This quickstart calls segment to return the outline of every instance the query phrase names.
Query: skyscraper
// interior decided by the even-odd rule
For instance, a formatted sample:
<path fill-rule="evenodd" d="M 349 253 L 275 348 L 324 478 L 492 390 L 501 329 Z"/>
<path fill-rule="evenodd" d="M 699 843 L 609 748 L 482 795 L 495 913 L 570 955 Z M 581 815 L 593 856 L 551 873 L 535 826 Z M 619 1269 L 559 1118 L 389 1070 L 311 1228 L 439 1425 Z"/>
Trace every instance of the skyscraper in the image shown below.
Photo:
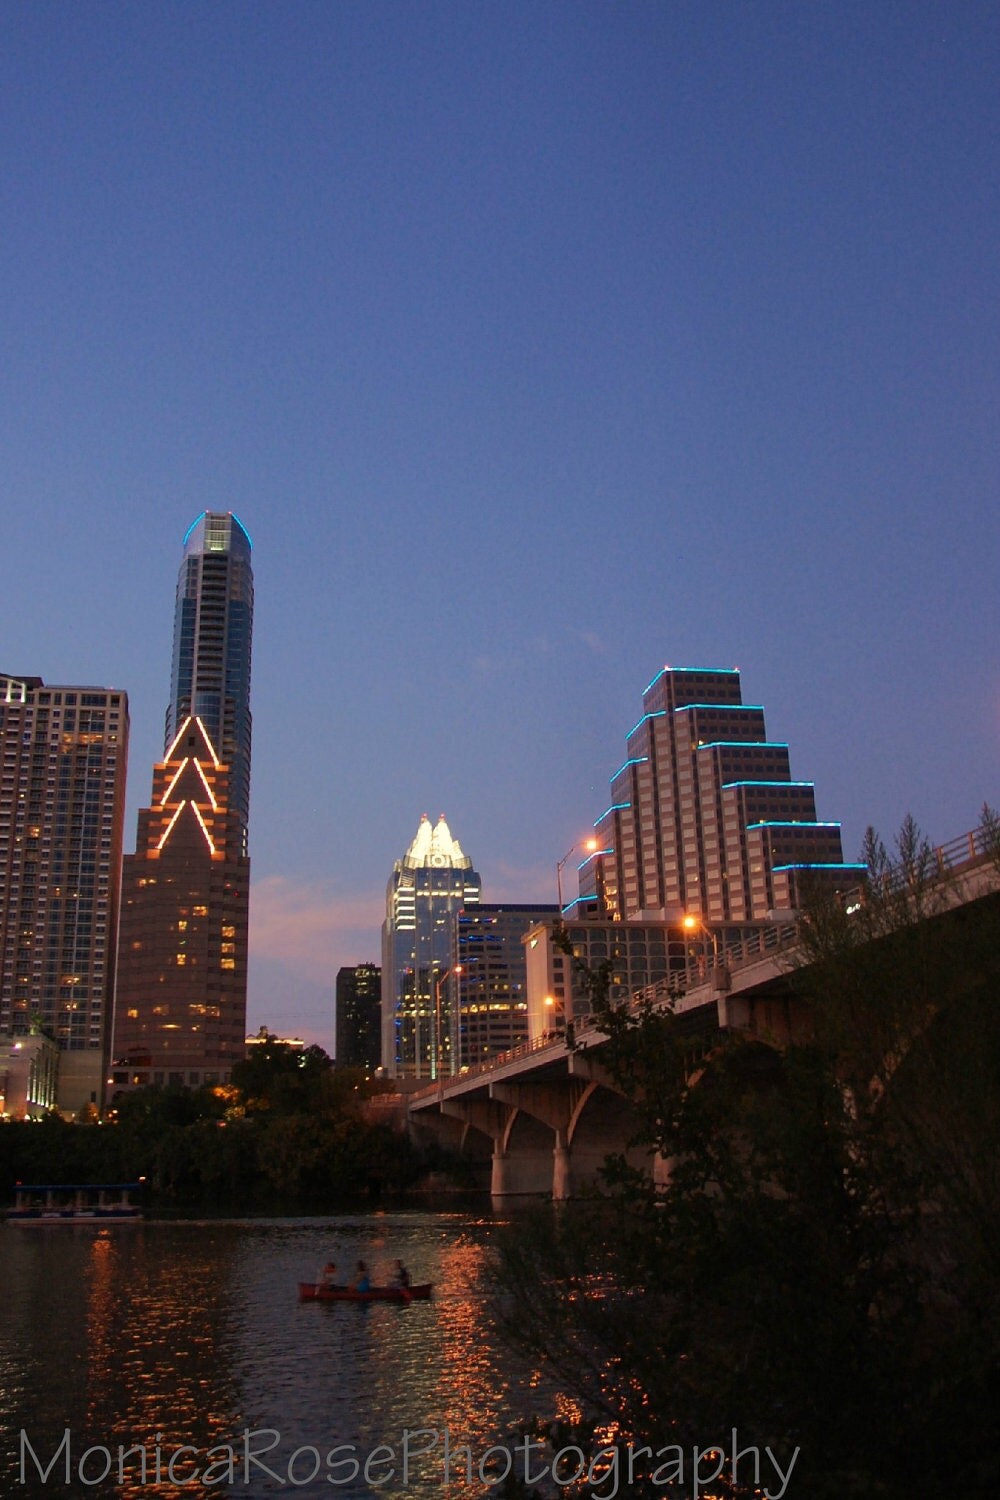
<path fill-rule="evenodd" d="M 190 1086 L 226 1081 L 233 1063 L 245 1056 L 249 858 L 242 854 L 242 824 L 229 802 L 229 770 L 216 756 L 203 724 L 189 717 L 163 761 L 154 767 L 151 806 L 140 810 L 136 853 L 124 858 L 114 1046 L 116 1087 L 179 1084 Z"/>
<path fill-rule="evenodd" d="M 0 747 L 3 757 L 0 805 L 0 1033 L 16 1039 L 42 1030 L 58 1044 L 58 1105 L 64 1112 L 76 1114 L 88 1104 L 101 1105 L 110 1045 L 129 725 L 127 695 L 108 688 L 45 685 L 41 678 L 0 677 Z"/>
<path fill-rule="evenodd" d="M 253 591 L 249 536 L 235 516 L 205 512 L 187 533 L 177 591 L 171 698 L 166 718 L 169 739 L 163 760 L 154 767 L 151 804 L 139 812 L 136 853 L 124 858 L 114 1046 L 116 1088 L 175 1083 L 196 1085 L 227 1080 L 233 1062 L 245 1056 L 249 865 L 247 850 L 250 753 L 249 694 Z"/>
<path fill-rule="evenodd" d="M 435 1078 L 455 1070 L 458 1064 L 457 1019 L 442 995 L 442 987 L 456 959 L 455 919 L 460 909 L 479 904 L 481 879 L 449 830 L 443 814 L 434 828 L 425 814 L 405 855 L 396 861 L 387 888 L 386 917 L 382 931 L 382 1064 L 391 1076 Z"/>
<path fill-rule="evenodd" d="M 252 727 L 250 693 L 253 604 L 252 542 L 245 528 L 235 514 L 204 512 L 185 533 L 176 593 L 170 701 L 166 715 L 165 749 L 173 743 L 184 720 L 192 715 L 201 721 L 218 757 L 230 767 L 230 804 L 240 820 L 245 835 L 248 826 Z"/>
<path fill-rule="evenodd" d="M 381 984 L 381 971 L 376 964 L 364 963 L 354 966 L 343 967 L 337 972 L 335 994 L 335 1061 L 338 1066 L 360 1067 L 372 1073 L 379 1065 L 381 1038 L 380 1016 Z"/>
<path fill-rule="evenodd" d="M 457 964 L 444 985 L 449 1011 L 457 1014 L 458 1051 L 457 1066 L 474 1066 L 527 1040 L 529 1035 L 526 959 L 523 938 L 530 928 L 545 921 L 554 921 L 558 914 L 557 905 L 483 904 L 465 906 L 456 916 Z M 554 1029 L 557 1021 L 554 1013 L 550 1025 Z"/>
<path fill-rule="evenodd" d="M 788 744 L 768 740 L 762 706 L 743 704 L 738 670 L 664 667 L 643 693 L 643 715 L 626 736 L 627 758 L 611 778 L 611 803 L 595 822 L 600 847 L 580 865 L 580 896 L 567 910 L 580 906 L 626 920 L 674 920 L 688 912 L 710 923 L 759 921 L 798 907 L 804 880 L 837 885 L 856 882 L 860 867 L 843 863 L 839 824 L 817 821 L 813 783 L 791 780 Z"/>

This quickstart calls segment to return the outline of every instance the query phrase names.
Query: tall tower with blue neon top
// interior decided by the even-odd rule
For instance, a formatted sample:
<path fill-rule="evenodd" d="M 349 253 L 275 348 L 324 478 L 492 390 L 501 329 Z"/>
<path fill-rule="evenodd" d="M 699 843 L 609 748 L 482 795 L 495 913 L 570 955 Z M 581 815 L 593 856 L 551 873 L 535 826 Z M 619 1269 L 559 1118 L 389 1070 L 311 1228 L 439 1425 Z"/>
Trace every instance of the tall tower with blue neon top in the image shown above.
<path fill-rule="evenodd" d="M 170 747 L 189 715 L 199 719 L 220 758 L 230 767 L 230 805 L 242 823 L 244 853 L 246 849 L 249 810 L 252 725 L 250 705 L 251 654 L 254 594 L 250 536 L 236 514 L 204 512 L 192 523 L 185 536 L 176 594 L 170 698 L 165 725 L 165 748 Z"/>
<path fill-rule="evenodd" d="M 250 537 L 235 514 L 205 512 L 188 528 L 177 586 L 170 698 L 163 760 L 154 766 L 151 802 L 139 811 L 136 852 L 124 857 L 111 1078 L 115 1094 L 151 1085 L 199 1087 L 227 1082 L 233 1065 L 245 1057 L 249 882 L 248 827 L 251 737 L 250 684 L 253 596 Z"/>

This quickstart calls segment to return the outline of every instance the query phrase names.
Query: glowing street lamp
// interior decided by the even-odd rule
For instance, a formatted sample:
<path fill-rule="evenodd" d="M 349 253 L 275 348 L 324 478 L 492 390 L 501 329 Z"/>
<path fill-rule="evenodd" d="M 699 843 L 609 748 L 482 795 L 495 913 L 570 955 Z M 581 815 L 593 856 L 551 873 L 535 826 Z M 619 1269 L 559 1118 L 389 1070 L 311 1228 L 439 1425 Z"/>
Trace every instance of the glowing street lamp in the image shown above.
<path fill-rule="evenodd" d="M 687 914 L 682 917 L 681 925 L 686 932 L 692 933 L 699 931 L 707 938 L 711 940 L 713 953 L 713 967 L 717 969 L 719 964 L 718 938 L 713 929 L 707 925 L 701 917 L 695 914 Z"/>
<path fill-rule="evenodd" d="M 562 886 L 561 879 L 563 869 L 568 861 L 579 849 L 583 848 L 592 853 L 596 852 L 600 846 L 597 837 L 592 836 L 582 840 L 578 840 L 558 862 L 556 867 L 557 877 L 557 891 L 559 912 L 561 917 L 563 906 Z"/>
<path fill-rule="evenodd" d="M 434 1044 L 432 1055 L 432 1078 L 437 1079 L 443 1088 L 443 1072 L 441 1064 L 441 987 L 451 974 L 460 975 L 463 970 L 461 964 L 455 964 L 443 970 L 435 979 L 435 1021 Z"/>

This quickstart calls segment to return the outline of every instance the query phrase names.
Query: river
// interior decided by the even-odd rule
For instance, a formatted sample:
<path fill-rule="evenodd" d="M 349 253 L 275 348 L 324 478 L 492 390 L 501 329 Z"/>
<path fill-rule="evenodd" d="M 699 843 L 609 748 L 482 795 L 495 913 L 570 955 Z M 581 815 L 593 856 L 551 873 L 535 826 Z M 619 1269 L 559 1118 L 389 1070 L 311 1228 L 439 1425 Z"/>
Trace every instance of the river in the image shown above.
<path fill-rule="evenodd" d="M 268 1495 L 363 1497 L 402 1493 L 470 1499 L 489 1493 L 489 1482 L 462 1478 L 523 1418 L 573 1409 L 544 1378 L 500 1344 L 492 1327 L 483 1267 L 499 1220 L 486 1213 L 387 1212 L 349 1217 L 243 1221 L 153 1222 L 100 1228 L 0 1226 L 0 1492 L 4 1497 L 89 1496 L 165 1500 L 216 1493 L 231 1500 Z M 405 1259 L 415 1282 L 434 1282 L 434 1300 L 410 1305 L 298 1303 L 296 1288 L 332 1256 L 342 1270 L 365 1258 L 378 1281 L 386 1278 L 396 1255 Z M 446 1444 L 451 1448 L 450 1480 L 446 1478 Z M 119 1471 L 119 1449 L 132 1450 Z"/>

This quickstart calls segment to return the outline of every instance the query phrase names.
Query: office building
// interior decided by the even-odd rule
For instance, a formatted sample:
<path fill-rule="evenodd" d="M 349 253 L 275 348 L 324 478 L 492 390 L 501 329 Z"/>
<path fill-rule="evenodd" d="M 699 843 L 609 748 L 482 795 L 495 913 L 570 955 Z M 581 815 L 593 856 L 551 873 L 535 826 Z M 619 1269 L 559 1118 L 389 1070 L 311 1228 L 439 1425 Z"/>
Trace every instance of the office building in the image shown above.
<path fill-rule="evenodd" d="M 174 742 L 183 722 L 190 716 L 200 719 L 219 758 L 229 767 L 231 807 L 242 823 L 245 850 L 249 814 L 251 739 L 250 683 L 254 592 L 250 536 L 233 513 L 204 512 L 186 532 L 176 591 L 170 700 L 166 715 L 165 748 Z"/>
<path fill-rule="evenodd" d="M 151 805 L 139 812 L 136 853 L 124 858 L 112 1083 L 116 1091 L 153 1084 L 196 1086 L 227 1081 L 233 1064 L 245 1057 L 249 858 L 242 853 L 242 819 L 229 803 L 230 769 L 218 759 L 203 724 L 191 717 L 181 727 L 164 760 L 154 767 Z"/>
<path fill-rule="evenodd" d="M 362 1068 L 368 1073 L 374 1072 L 380 1064 L 381 1050 L 381 969 L 372 963 L 363 963 L 355 966 L 341 967 L 336 977 L 335 1000 L 335 1060 L 337 1065 Z"/>
<path fill-rule="evenodd" d="M 386 917 L 382 931 L 382 1063 L 390 1077 L 433 1079 L 457 1070 L 458 1040 L 453 1019 L 442 1007 L 442 986 L 456 961 L 456 917 L 459 911 L 479 904 L 481 880 L 442 816 L 434 827 L 425 814 L 405 855 L 396 861 L 387 888 Z"/>
<path fill-rule="evenodd" d="M 186 532 L 177 588 L 165 758 L 154 767 L 151 804 L 139 812 L 136 852 L 124 861 L 114 1048 L 116 1089 L 156 1084 L 195 1085 L 227 1080 L 232 1064 L 244 1056 L 249 882 L 248 827 L 251 738 L 250 692 L 253 598 L 250 537 L 235 514 L 204 512 Z"/>
<path fill-rule="evenodd" d="M 456 1060 L 458 1069 L 474 1066 L 529 1040 L 526 962 L 524 935 L 539 923 L 556 920 L 557 905 L 483 904 L 463 908 L 456 916 L 456 963 L 443 985 L 442 999 L 448 1014 L 457 1016 L 458 1050 Z M 556 1023 L 554 1010 L 549 1022 L 554 1030 Z"/>
<path fill-rule="evenodd" d="M 611 778 L 610 804 L 594 824 L 599 846 L 579 866 L 579 898 L 564 910 L 572 919 L 577 907 L 622 920 L 677 921 L 684 913 L 695 914 L 711 925 L 769 920 L 796 909 L 809 882 L 837 887 L 853 884 L 864 867 L 843 862 L 839 823 L 817 821 L 813 784 L 791 779 L 788 744 L 769 740 L 762 706 L 743 704 L 738 670 L 663 668 L 643 692 L 643 714 L 626 736 L 626 759 Z"/>
<path fill-rule="evenodd" d="M 59 1048 L 50 1037 L 40 1030 L 26 1036 L 0 1036 L 0 1118 L 17 1120 L 42 1118 L 59 1107 Z M 99 1106 L 93 1101 L 95 1110 Z"/>
<path fill-rule="evenodd" d="M 573 920 L 557 925 L 551 919 L 534 924 L 525 934 L 527 1023 L 529 1040 L 566 1032 L 568 1027 L 590 1017 L 593 997 L 586 979 L 606 967 L 608 1001 L 618 1006 L 645 990 L 679 993 L 706 982 L 719 964 L 729 961 L 735 952 L 756 950 L 771 923 L 722 924 L 712 928 L 702 922 L 621 920 L 600 916 L 573 903 Z"/>
<path fill-rule="evenodd" d="M 11 1053 L 26 1055 L 25 1038 L 45 1034 L 58 1045 L 58 1107 L 69 1115 L 101 1106 L 110 1048 L 129 728 L 127 695 L 104 687 L 46 685 L 41 678 L 0 676 L 0 1034 Z M 44 1068 L 45 1098 L 51 1099 L 51 1068 L 47 1060 Z"/>

